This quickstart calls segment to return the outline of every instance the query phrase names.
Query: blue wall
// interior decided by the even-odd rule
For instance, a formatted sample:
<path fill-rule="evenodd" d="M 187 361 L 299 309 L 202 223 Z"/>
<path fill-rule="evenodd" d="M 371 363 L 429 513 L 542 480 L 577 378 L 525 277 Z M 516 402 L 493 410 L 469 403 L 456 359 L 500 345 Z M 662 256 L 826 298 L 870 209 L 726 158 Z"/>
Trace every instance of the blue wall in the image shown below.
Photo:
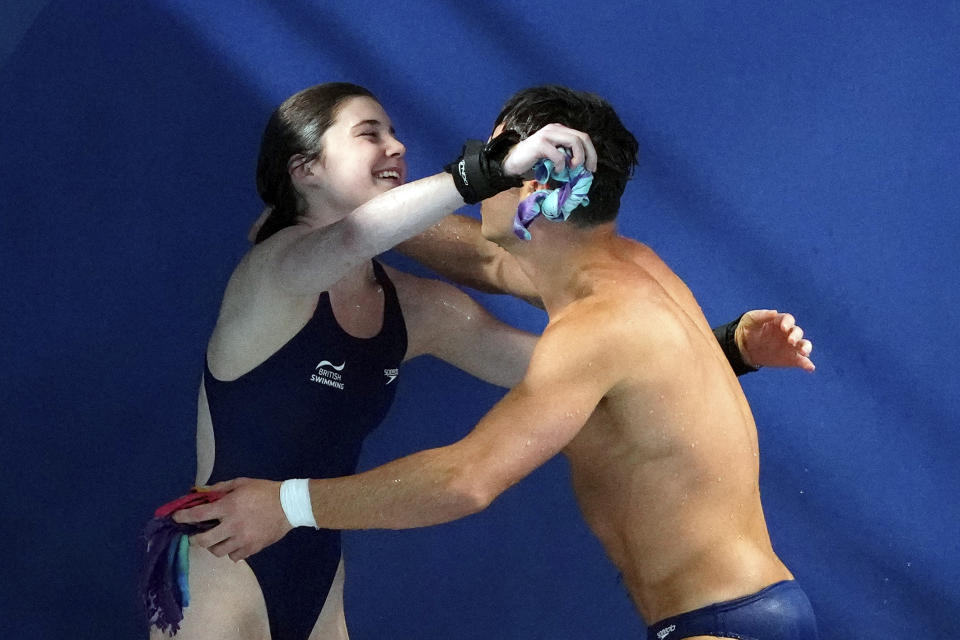
<path fill-rule="evenodd" d="M 605 2 L 386 3 L 358 0 L 349 3 L 158 0 L 131 3 L 17 2 L 27 15 L 4 23 L 0 78 L 0 263 L 3 297 L 0 399 L 2 403 L 3 535 L 11 552 L 0 583 L 0 629 L 24 637 L 136 637 L 141 628 L 133 592 L 138 554 L 136 533 L 154 506 L 187 488 L 192 479 L 195 396 L 203 351 L 229 271 L 245 248 L 245 232 L 260 210 L 252 180 L 259 134 L 272 107 L 297 89 L 326 80 L 350 80 L 368 86 L 383 100 L 407 146 L 413 176 L 432 174 L 458 150 L 463 138 L 485 136 L 501 102 L 516 89 L 545 82 L 559 82 L 607 96 L 642 142 L 642 165 L 623 200 L 622 231 L 651 245 L 686 279 L 715 324 L 755 306 L 791 310 L 814 341 L 817 373 L 765 371 L 743 380 L 761 432 L 763 497 L 775 546 L 812 596 L 825 639 L 952 637 L 960 605 L 958 427 L 957 268 L 960 147 L 960 4 L 953 2 Z M 429 530 L 347 534 L 348 618 L 353 638 L 638 638 L 641 628 L 609 562 L 581 522 L 566 483 L 566 464 L 559 458 L 539 470 L 480 515 Z M 365 466 L 461 437 L 500 394 L 433 360 L 409 364 L 390 420 L 367 441 Z M 498 316 L 532 330 L 543 328 L 543 315 L 513 300 L 481 296 Z M 387 261 L 416 270 L 398 255 Z"/>

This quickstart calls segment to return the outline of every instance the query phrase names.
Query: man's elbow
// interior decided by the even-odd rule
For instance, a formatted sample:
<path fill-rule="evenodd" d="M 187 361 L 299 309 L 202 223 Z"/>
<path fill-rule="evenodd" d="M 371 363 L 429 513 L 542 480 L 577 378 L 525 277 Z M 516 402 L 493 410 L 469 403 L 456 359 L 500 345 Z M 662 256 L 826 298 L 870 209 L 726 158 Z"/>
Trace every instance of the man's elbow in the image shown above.
<path fill-rule="evenodd" d="M 496 498 L 500 492 L 484 479 L 476 474 L 464 470 L 452 475 L 448 484 L 448 495 L 452 497 L 457 518 L 475 514 L 487 508 Z"/>

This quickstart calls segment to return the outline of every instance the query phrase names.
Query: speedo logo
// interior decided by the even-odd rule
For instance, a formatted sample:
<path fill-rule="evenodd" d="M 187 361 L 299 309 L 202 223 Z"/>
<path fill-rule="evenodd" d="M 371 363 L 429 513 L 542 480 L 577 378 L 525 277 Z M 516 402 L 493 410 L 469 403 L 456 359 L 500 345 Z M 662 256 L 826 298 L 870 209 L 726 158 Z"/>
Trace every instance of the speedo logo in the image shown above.
<path fill-rule="evenodd" d="M 386 385 L 388 385 L 394 381 L 398 376 L 398 368 L 394 368 L 392 369 L 384 369 L 384 374 L 387 379 Z"/>
<path fill-rule="evenodd" d="M 676 625 L 671 625 L 657 632 L 657 636 L 660 640 L 664 640 L 669 634 L 676 630 Z"/>
<path fill-rule="evenodd" d="M 464 184 L 465 185 L 469 186 L 469 181 L 466 174 L 465 164 L 465 160 L 461 159 L 458 164 L 458 172 Z"/>
<path fill-rule="evenodd" d="M 345 361 L 339 365 L 335 365 L 326 359 L 316 364 L 315 371 L 310 377 L 310 381 L 332 387 L 340 390 L 344 390 L 345 386 L 343 382 L 343 378 L 340 372 L 345 368 Z"/>

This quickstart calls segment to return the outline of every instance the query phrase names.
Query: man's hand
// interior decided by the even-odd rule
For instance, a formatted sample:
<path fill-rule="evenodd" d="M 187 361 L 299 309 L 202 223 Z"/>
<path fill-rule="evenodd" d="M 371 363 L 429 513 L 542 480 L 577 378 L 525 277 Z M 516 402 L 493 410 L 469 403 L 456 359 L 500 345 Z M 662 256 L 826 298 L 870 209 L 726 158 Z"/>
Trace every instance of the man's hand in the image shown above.
<path fill-rule="evenodd" d="M 541 158 L 551 159 L 558 172 L 566 166 L 567 157 L 560 149 L 565 148 L 571 150 L 570 166 L 575 167 L 582 164 L 591 172 L 596 171 L 597 157 L 594 147 L 588 135 L 558 124 L 548 124 L 513 147 L 502 162 L 502 168 L 505 175 L 512 176 L 524 176 Z"/>
<path fill-rule="evenodd" d="M 173 514 L 175 522 L 190 523 L 219 519 L 220 524 L 211 530 L 191 536 L 191 544 L 207 548 L 218 557 L 228 556 L 235 562 L 250 556 L 280 539 L 292 528 L 283 511 L 280 501 L 280 482 L 245 478 L 238 478 L 213 485 L 207 488 L 227 494 L 216 502 L 178 511 Z"/>
<path fill-rule="evenodd" d="M 803 339 L 803 330 L 795 324 L 795 318 L 790 313 L 780 313 L 775 310 L 752 310 L 743 315 L 736 329 L 735 338 L 744 360 L 748 364 L 755 367 L 797 367 L 809 372 L 815 371 L 815 366 L 809 358 L 813 345 L 809 340 Z"/>

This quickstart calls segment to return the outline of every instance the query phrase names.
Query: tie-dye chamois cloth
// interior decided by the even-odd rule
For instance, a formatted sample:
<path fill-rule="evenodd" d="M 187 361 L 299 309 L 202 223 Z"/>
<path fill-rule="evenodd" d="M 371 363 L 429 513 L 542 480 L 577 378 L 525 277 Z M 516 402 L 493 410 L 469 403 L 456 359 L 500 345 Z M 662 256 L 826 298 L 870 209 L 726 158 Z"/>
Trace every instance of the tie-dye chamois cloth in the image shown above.
<path fill-rule="evenodd" d="M 189 536 L 212 528 L 219 523 L 215 520 L 192 524 L 176 523 L 171 516 L 176 511 L 216 501 L 225 494 L 218 492 L 194 491 L 165 504 L 156 510 L 154 516 L 147 524 L 143 532 L 146 548 L 140 583 L 140 594 L 149 622 L 171 636 L 176 633 L 183 618 L 183 610 L 189 603 Z"/>
<path fill-rule="evenodd" d="M 531 236 L 528 227 L 539 214 L 553 221 L 565 221 L 577 206 L 589 204 L 588 192 L 592 184 L 593 174 L 582 165 L 572 168 L 567 166 L 561 171 L 556 171 L 553 162 L 544 158 L 534 166 L 534 178 L 541 184 L 545 185 L 551 180 L 564 183 L 560 187 L 552 190 L 539 190 L 527 197 L 519 204 L 513 227 L 515 235 L 522 240 L 530 240 Z M 571 153 L 567 152 L 568 159 Z"/>

